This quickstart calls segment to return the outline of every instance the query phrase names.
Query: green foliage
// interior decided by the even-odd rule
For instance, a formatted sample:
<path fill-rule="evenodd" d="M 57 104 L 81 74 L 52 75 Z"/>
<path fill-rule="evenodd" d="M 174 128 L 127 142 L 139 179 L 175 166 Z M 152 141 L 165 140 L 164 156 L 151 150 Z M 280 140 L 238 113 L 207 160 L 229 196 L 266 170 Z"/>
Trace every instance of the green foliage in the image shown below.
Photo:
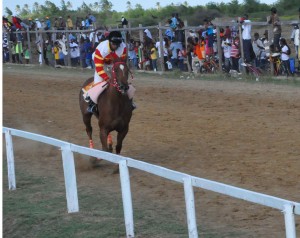
<path fill-rule="evenodd" d="M 182 4 L 170 4 L 165 7 L 161 7 L 159 2 L 156 3 L 156 7 L 151 9 L 144 9 L 140 3 L 133 6 L 130 1 L 125 2 L 127 6 L 124 12 L 117 12 L 112 10 L 113 4 L 108 0 L 101 0 L 87 5 L 84 1 L 81 6 L 74 10 L 70 1 L 61 0 L 61 6 L 57 6 L 49 0 L 46 0 L 44 5 L 34 1 L 32 9 L 29 9 L 28 4 L 24 4 L 24 6 L 17 5 L 13 11 L 17 12 L 21 18 L 35 17 L 42 18 L 46 16 L 53 17 L 71 15 L 69 16 L 84 17 L 89 13 L 92 13 L 96 18 L 98 20 L 97 25 L 114 27 L 120 23 L 121 16 L 123 15 L 131 22 L 131 26 L 136 27 L 141 23 L 145 26 L 158 24 L 158 22 L 166 23 L 173 13 L 179 13 L 180 18 L 183 20 L 187 20 L 189 25 L 200 25 L 203 23 L 203 19 L 207 18 L 212 19 L 218 17 L 236 17 L 241 16 L 245 13 L 249 14 L 249 15 L 252 20 L 265 21 L 267 15 L 269 15 L 271 6 L 258 0 L 244 0 L 242 4 L 237 0 L 232 0 L 228 3 L 217 1 L 212 1 L 204 6 L 197 6 L 193 7 L 189 6 L 187 0 Z M 298 18 L 298 0 L 280 0 L 273 6 L 277 7 L 279 13 L 282 18 L 285 14 L 290 19 Z M 5 8 L 4 12 L 9 16 L 13 15 L 11 9 Z"/>

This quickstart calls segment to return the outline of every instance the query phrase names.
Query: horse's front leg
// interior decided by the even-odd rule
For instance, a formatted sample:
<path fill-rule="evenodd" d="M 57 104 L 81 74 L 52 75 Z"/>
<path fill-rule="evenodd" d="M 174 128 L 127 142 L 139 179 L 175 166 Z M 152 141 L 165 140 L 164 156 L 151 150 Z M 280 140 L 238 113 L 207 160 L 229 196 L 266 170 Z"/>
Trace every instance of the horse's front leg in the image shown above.
<path fill-rule="evenodd" d="M 107 139 L 108 135 L 108 131 L 104 129 L 101 129 L 100 127 L 100 139 L 102 146 L 102 150 L 107 152 L 109 151 L 108 146 Z"/>
<path fill-rule="evenodd" d="M 125 127 L 122 131 L 118 132 L 117 137 L 116 152 L 116 154 L 120 154 L 122 149 L 122 144 L 124 139 L 128 132 L 128 128 L 129 130 L 128 126 L 126 129 Z"/>

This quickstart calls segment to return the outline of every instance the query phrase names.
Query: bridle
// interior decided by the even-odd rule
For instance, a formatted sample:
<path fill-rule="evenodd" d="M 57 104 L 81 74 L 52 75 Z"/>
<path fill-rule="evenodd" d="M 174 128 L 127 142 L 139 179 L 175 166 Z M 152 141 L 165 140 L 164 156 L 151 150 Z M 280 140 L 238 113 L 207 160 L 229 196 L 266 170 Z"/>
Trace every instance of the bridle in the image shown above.
<path fill-rule="evenodd" d="M 110 85 L 114 87 L 117 91 L 124 95 L 125 94 L 126 94 L 129 88 L 129 87 L 128 83 L 124 84 L 123 82 L 119 82 L 117 81 L 117 77 L 116 73 L 115 68 L 120 65 L 124 65 L 123 66 L 128 68 L 127 66 L 125 62 L 118 62 L 120 61 L 113 63 L 112 72 L 112 82 L 110 82 Z M 131 79 L 133 79 L 133 77 L 132 72 L 128 69 L 128 71 L 131 75 Z"/>

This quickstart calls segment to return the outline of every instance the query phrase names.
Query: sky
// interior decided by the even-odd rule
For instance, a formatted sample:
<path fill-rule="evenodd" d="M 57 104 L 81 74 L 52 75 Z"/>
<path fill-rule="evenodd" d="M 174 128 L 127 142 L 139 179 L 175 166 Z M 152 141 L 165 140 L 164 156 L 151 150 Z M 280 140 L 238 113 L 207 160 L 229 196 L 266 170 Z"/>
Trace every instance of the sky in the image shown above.
<path fill-rule="evenodd" d="M 142 2 L 139 0 L 129 0 L 131 2 L 131 6 L 134 8 L 136 4 L 141 4 L 144 10 L 145 9 L 155 8 L 157 2 L 159 2 L 161 7 L 164 7 L 173 3 L 176 5 L 185 2 L 178 0 L 155 0 Z M 16 5 L 24 6 L 24 4 L 28 4 L 30 8 L 32 8 L 33 3 L 38 2 L 41 6 L 45 1 L 43 0 L 2 0 L 2 9 L 3 15 L 5 7 L 7 7 L 14 12 Z M 126 3 L 128 0 L 109 0 L 113 5 L 112 9 L 118 12 L 123 12 L 127 10 L 126 6 L 128 5 Z M 205 5 L 210 2 L 220 3 L 223 1 L 213 0 L 186 0 L 190 6 Z M 80 0 L 69 0 L 72 3 L 74 10 L 78 8 L 84 1 L 88 6 L 88 4 L 101 1 L 97 0 L 84 0 L 86 1 Z M 278 0 L 261 0 L 261 2 L 268 4 L 274 3 Z M 49 0 L 53 3 L 57 4 L 59 8 L 61 5 L 61 0 Z M 224 4 L 232 1 L 230 0 L 223 0 Z M 239 0 L 240 4 L 244 0 Z M 66 3 L 68 0 L 65 0 Z"/>

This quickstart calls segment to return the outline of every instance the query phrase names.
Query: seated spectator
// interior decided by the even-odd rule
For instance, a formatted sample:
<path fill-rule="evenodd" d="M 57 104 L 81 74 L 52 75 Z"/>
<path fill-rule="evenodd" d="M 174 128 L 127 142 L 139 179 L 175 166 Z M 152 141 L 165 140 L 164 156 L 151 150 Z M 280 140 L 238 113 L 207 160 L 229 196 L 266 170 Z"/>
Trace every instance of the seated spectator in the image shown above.
<path fill-rule="evenodd" d="M 68 16 L 67 19 L 67 29 L 69 30 L 73 30 L 73 24 L 72 20 L 70 16 Z"/>

